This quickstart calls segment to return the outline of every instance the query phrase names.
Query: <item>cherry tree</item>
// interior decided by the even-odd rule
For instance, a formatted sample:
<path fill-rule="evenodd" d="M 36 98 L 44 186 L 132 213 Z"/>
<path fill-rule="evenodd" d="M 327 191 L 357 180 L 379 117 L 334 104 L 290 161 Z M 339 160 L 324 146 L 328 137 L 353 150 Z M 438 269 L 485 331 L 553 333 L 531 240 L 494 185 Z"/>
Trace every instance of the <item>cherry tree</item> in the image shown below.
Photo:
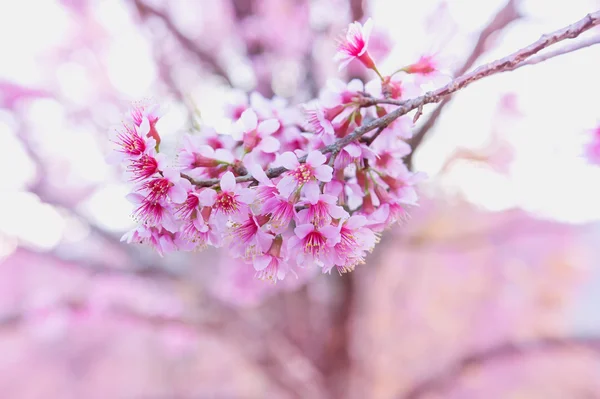
<path fill-rule="evenodd" d="M 587 281 L 595 259 L 593 225 L 549 221 L 517 208 L 492 212 L 478 209 L 452 180 L 461 164 L 485 166 L 499 176 L 507 176 L 518 145 L 511 145 L 506 138 L 528 116 L 517 91 L 496 97 L 491 145 L 480 150 L 454 142 L 434 175 L 419 169 L 433 131 L 444 134 L 444 116 L 452 110 L 454 98 L 500 76 L 508 82 L 517 70 L 534 70 L 543 64 L 574 56 L 599 42 L 600 11 L 590 12 L 547 30 L 496 57 L 493 45 L 516 24 L 529 24 L 522 2 L 511 0 L 490 11 L 488 22 L 463 40 L 467 53 L 448 61 L 442 50 L 420 49 L 413 59 L 403 60 L 393 53 L 405 40 L 384 32 L 364 1 L 212 1 L 160 3 L 136 0 L 98 3 L 65 1 L 53 5 L 57 21 L 66 18 L 69 32 L 38 55 L 44 72 L 39 84 L 25 84 L 13 79 L 2 81 L 2 124 L 10 134 L 5 146 L 21 160 L 12 177 L 17 189 L 3 200 L 5 221 L 15 209 L 19 219 L 2 227 L 2 319 L 5 378 L 0 380 L 0 390 L 7 397 L 140 397 L 352 397 L 397 398 L 462 397 L 594 397 L 600 390 L 597 368 L 600 338 L 571 331 L 572 302 Z M 447 2 L 436 2 L 422 22 L 428 31 L 448 31 L 447 43 L 460 40 Z M 588 140 L 580 145 L 590 164 L 598 163 L 598 129 L 591 125 Z M 127 108 L 124 97 L 138 97 Z"/>

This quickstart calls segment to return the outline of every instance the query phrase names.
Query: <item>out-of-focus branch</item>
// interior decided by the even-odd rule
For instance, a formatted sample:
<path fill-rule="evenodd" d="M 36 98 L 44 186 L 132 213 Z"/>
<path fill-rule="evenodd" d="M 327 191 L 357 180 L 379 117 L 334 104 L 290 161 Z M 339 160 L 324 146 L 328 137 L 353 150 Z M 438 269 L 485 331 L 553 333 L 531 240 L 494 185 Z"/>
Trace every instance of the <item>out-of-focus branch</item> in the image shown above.
<path fill-rule="evenodd" d="M 101 312 L 116 319 L 131 321 L 150 327 L 154 330 L 172 327 L 183 328 L 196 333 L 213 333 L 233 344 L 243 356 L 260 368 L 268 379 L 293 397 L 302 398 L 308 397 L 320 399 L 326 397 L 321 376 L 319 372 L 301 352 L 279 334 L 264 327 L 254 333 L 261 336 L 258 340 L 247 335 L 252 332 L 246 327 L 242 329 L 228 328 L 221 320 L 236 320 L 236 311 L 223 305 L 221 311 L 225 316 L 218 320 L 211 320 L 199 315 L 175 315 L 155 313 L 147 313 L 121 305 L 114 305 L 98 309 L 83 298 L 63 299 L 45 308 L 30 311 L 22 310 L 0 315 L 0 329 L 6 330 L 19 327 L 38 311 L 45 313 L 56 311 L 67 311 L 73 314 Z M 290 367 L 290 360 L 293 360 L 293 367 Z"/>
<path fill-rule="evenodd" d="M 407 390 L 405 394 L 398 396 L 402 399 L 416 399 L 424 397 L 428 394 L 438 392 L 448 387 L 459 379 L 466 371 L 476 367 L 481 367 L 513 357 L 522 357 L 545 352 L 575 348 L 586 348 L 592 351 L 600 353 L 600 337 L 546 337 L 520 343 L 507 342 L 482 351 L 467 355 L 438 374 L 421 382 Z"/>
<path fill-rule="evenodd" d="M 348 144 L 359 139 L 367 133 L 375 129 L 387 126 L 395 120 L 411 111 L 432 103 L 438 103 L 448 96 L 483 78 L 502 72 L 510 71 L 533 55 L 557 42 L 578 37 L 582 33 L 600 24 L 600 10 L 589 14 L 579 21 L 566 27 L 545 35 L 533 43 L 505 57 L 483 65 L 472 71 L 456 78 L 446 85 L 436 90 L 428 92 L 421 96 L 408 100 L 400 101 L 385 99 L 365 98 L 363 106 L 369 106 L 384 103 L 399 105 L 399 107 L 380 118 L 376 119 L 357 128 L 350 134 L 319 150 L 324 154 L 339 151 Z M 219 184 L 219 178 L 196 181 L 188 177 L 191 182 L 199 187 L 207 187 Z M 267 176 L 271 178 L 279 176 L 287 170 L 284 166 L 266 170 Z M 256 181 L 250 174 L 235 178 L 237 182 L 245 182 Z M 299 158 L 299 162 L 306 162 L 306 156 Z"/>
<path fill-rule="evenodd" d="M 363 18 L 365 13 L 364 10 L 364 0 L 349 0 L 352 21 L 361 21 Z"/>
<path fill-rule="evenodd" d="M 467 72 L 486 51 L 486 45 L 490 37 L 502 30 L 512 22 L 522 17 L 517 10 L 518 0 L 509 0 L 503 8 L 496 14 L 485 28 L 481 31 L 473 49 L 467 59 L 460 68 L 456 71 L 455 76 L 460 76 Z M 409 143 L 413 150 L 406 158 L 407 165 L 412 169 L 412 163 L 413 155 L 416 149 L 422 142 L 425 136 L 436 123 L 445 107 L 450 101 L 451 97 L 446 97 L 429 116 L 428 118 L 414 135 Z"/>
<path fill-rule="evenodd" d="M 227 72 L 220 64 L 216 58 L 209 52 L 201 48 L 192 40 L 182 33 L 172 20 L 166 13 L 151 6 L 140 0 L 134 0 L 134 3 L 140 15 L 144 18 L 148 16 L 153 16 L 161 20 L 174 37 L 175 37 L 185 50 L 192 54 L 202 63 L 211 68 L 212 72 L 221 77 L 231 86 L 232 84 L 231 80 Z"/>

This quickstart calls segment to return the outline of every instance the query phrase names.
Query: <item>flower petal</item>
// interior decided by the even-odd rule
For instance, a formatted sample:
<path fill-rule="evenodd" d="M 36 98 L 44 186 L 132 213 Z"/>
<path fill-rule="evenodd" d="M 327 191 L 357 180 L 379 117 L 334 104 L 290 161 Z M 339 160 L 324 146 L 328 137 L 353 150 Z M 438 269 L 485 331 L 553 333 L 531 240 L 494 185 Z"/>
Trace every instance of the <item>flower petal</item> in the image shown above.
<path fill-rule="evenodd" d="M 169 197 L 173 203 L 180 204 L 186 201 L 187 197 L 187 190 L 186 190 L 184 185 L 176 184 L 169 189 L 168 193 Z"/>
<path fill-rule="evenodd" d="M 205 188 L 197 194 L 199 201 L 200 205 L 205 206 L 212 206 L 216 200 L 217 194 L 215 190 L 209 188 Z"/>
<path fill-rule="evenodd" d="M 253 202 L 256 195 L 256 191 L 252 189 L 244 188 L 240 188 L 242 189 L 238 189 L 236 193 L 238 196 L 239 201 L 246 204 L 250 204 Z"/>
<path fill-rule="evenodd" d="M 231 192 L 235 190 L 236 184 L 235 177 L 231 171 L 227 171 L 221 178 L 220 182 L 220 186 L 223 191 Z"/>
<path fill-rule="evenodd" d="M 258 122 L 256 113 L 251 109 L 247 109 L 241 114 L 240 119 L 244 128 L 246 132 L 256 129 L 257 125 Z"/>
<path fill-rule="evenodd" d="M 258 271 L 263 270 L 270 264 L 272 256 L 270 255 L 259 255 L 261 256 L 256 256 L 253 261 L 253 263 L 254 269 Z"/>
<path fill-rule="evenodd" d="M 246 167 L 249 172 L 256 180 L 265 185 L 272 185 L 272 183 L 261 166 L 257 163 L 253 163 L 251 164 L 247 164 Z"/>
<path fill-rule="evenodd" d="M 279 163 L 284 167 L 289 170 L 295 170 L 300 164 L 295 154 L 293 153 L 288 151 L 281 154 L 279 158 Z"/>
<path fill-rule="evenodd" d="M 310 152 L 309 151 L 306 161 L 307 164 L 313 167 L 316 167 L 325 163 L 326 161 L 326 156 L 319 151 L 318 150 L 314 150 Z"/>
<path fill-rule="evenodd" d="M 146 136 L 150 131 L 150 124 L 147 117 L 143 117 L 141 124 L 140 124 L 138 132 L 141 134 L 139 135 Z"/>
<path fill-rule="evenodd" d="M 277 184 L 277 188 L 279 192 L 282 196 L 287 197 L 295 190 L 297 185 L 295 179 L 291 176 L 287 175 L 282 178 Z"/>
<path fill-rule="evenodd" d="M 266 153 L 274 153 L 278 151 L 280 147 L 280 141 L 271 136 L 265 136 L 261 141 L 258 147 L 261 150 Z"/>
<path fill-rule="evenodd" d="M 302 192 L 311 204 L 315 204 L 319 201 L 319 197 L 320 191 L 318 183 L 315 181 L 310 181 L 303 186 Z"/>
<path fill-rule="evenodd" d="M 333 169 L 331 166 L 327 165 L 320 165 L 314 169 L 314 174 L 316 178 L 320 181 L 324 182 L 328 182 L 331 181 L 332 177 Z"/>
<path fill-rule="evenodd" d="M 262 135 L 269 135 L 277 131 L 280 127 L 280 122 L 276 119 L 269 119 L 262 122 L 258 125 L 257 131 Z"/>
<path fill-rule="evenodd" d="M 313 225 L 309 223 L 305 224 L 303 224 L 298 226 L 294 229 L 294 233 L 301 239 L 305 238 L 307 235 L 315 229 Z"/>

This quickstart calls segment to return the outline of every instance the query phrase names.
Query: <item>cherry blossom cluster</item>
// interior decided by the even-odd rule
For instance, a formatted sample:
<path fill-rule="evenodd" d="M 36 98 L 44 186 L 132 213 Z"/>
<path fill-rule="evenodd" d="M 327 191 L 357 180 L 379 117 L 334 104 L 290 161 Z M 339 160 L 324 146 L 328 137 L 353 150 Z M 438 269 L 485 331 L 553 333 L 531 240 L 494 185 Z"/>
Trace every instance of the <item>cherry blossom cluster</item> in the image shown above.
<path fill-rule="evenodd" d="M 354 22 L 340 41 L 336 57 L 343 67 L 355 59 L 377 74 L 377 78 L 365 84 L 357 79 L 346 83 L 332 79 L 315 100 L 298 107 L 289 105 L 281 98 L 267 99 L 256 93 L 240 95 L 227 105 L 226 113 L 232 122 L 230 131 L 218 132 L 210 128 L 182 135 L 175 157 L 169 161 L 160 149 L 161 142 L 157 127 L 161 114 L 158 106 L 150 103 L 135 104 L 115 133 L 116 154 L 126 169 L 126 177 L 134 186 L 129 198 L 136 206 L 133 215 L 139 226 L 124 236 L 123 241 L 149 244 L 162 255 L 174 250 L 193 251 L 209 246 L 226 248 L 229 255 L 252 265 L 258 278 L 274 281 L 280 280 L 297 268 L 320 267 L 326 273 L 334 269 L 340 273 L 352 271 L 374 247 L 384 229 L 406 218 L 408 207 L 418 204 L 415 186 L 421 176 L 411 172 L 401 159 L 412 151 L 406 142 L 411 136 L 412 120 L 401 117 L 350 142 L 346 139 L 362 125 L 385 116 L 395 105 L 377 99 L 402 100 L 410 89 L 401 79 L 393 79 L 394 75 L 419 74 L 421 78 L 435 74 L 437 70 L 432 58 L 424 57 L 414 64 L 400 69 L 389 77 L 381 75 L 368 51 L 369 36 L 372 24 L 370 20 L 364 25 Z"/>

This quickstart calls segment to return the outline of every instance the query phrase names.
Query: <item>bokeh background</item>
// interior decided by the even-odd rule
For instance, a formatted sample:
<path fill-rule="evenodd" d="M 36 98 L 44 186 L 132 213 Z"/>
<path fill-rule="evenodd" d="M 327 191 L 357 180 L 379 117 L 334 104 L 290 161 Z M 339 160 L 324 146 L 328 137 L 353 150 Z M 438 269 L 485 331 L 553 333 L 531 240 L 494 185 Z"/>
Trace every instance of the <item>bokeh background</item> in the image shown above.
<path fill-rule="evenodd" d="M 372 79 L 355 65 L 341 74 L 332 60 L 336 38 L 349 22 L 373 17 L 376 26 L 370 47 L 382 70 L 388 72 L 433 52 L 450 74 L 501 57 L 600 8 L 598 0 L 543 1 L 539 0 L 432 0 L 410 1 L 360 0 L 24 0 L 0 2 L 0 398 L 180 399 L 205 398 L 507 398 L 563 399 L 600 397 L 600 168 L 588 163 L 582 153 L 591 131 L 600 122 L 600 45 L 487 79 L 457 93 L 445 107 L 414 156 L 414 168 L 430 176 L 420 187 L 420 206 L 410 210 L 411 218 L 387 233 L 365 264 L 345 276 L 311 273 L 275 284 L 255 280 L 250 267 L 233 263 L 218 251 L 170 254 L 162 258 L 148 248 L 120 244 L 120 236 L 134 225 L 120 169 L 107 164 L 109 127 L 119 122 L 130 101 L 150 97 L 169 108 L 158 127 L 166 143 L 191 126 L 203 123 L 227 130 L 224 107 L 241 93 L 256 90 L 266 96 L 279 95 L 298 105 L 314 96 L 329 77 Z M 478 46 L 481 33 L 496 17 L 503 22 Z M 415 129 L 428 121 L 436 106 L 428 106 Z M 586 36 L 600 35 L 596 28 Z"/>

